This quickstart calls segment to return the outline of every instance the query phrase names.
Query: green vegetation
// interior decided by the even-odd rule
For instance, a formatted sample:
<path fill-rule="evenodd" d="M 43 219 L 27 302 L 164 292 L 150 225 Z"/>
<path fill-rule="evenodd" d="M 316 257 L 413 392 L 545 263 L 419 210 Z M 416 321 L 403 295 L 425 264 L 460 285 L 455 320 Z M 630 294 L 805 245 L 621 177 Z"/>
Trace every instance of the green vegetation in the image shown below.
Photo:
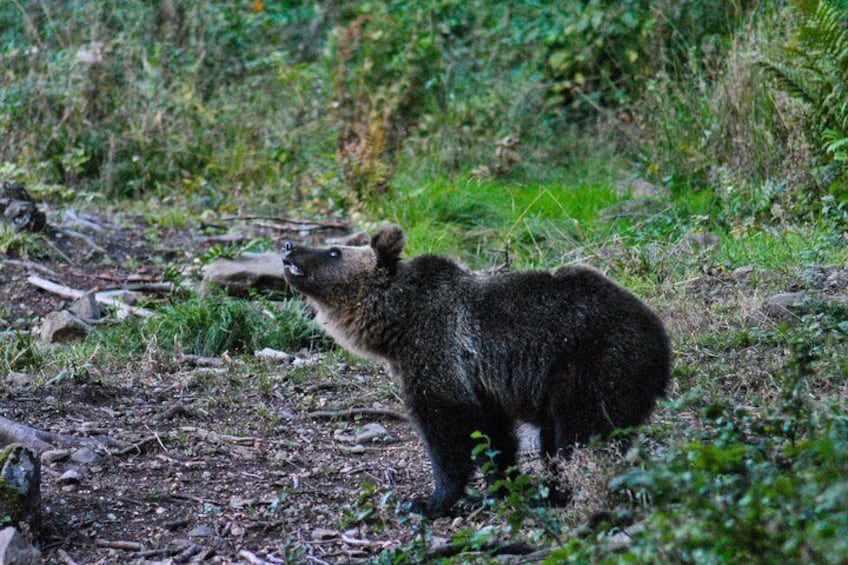
<path fill-rule="evenodd" d="M 848 379 L 846 290 L 812 286 L 802 273 L 811 267 L 848 265 L 848 5 L 845 1 L 591 0 L 580 2 L 452 0 L 341 2 L 165 0 L 114 2 L 0 2 L 0 173 L 22 180 L 43 200 L 126 207 L 149 219 L 149 237 L 236 210 L 289 211 L 307 217 L 350 217 L 358 228 L 396 220 L 407 230 L 410 254 L 435 251 L 456 256 L 473 268 L 546 267 L 580 260 L 601 268 L 657 306 L 673 331 L 677 362 L 675 385 L 655 422 L 624 458 L 603 459 L 610 485 L 573 481 L 588 494 L 569 511 L 538 507 L 538 488 L 524 474 L 505 485 L 506 499 L 485 503 L 504 527 L 458 532 L 454 541 L 478 548 L 506 538 L 555 548 L 546 562 L 656 563 L 845 562 L 848 558 L 848 497 L 845 383 Z M 71 353 L 40 351 L 29 335 L 0 336 L 0 372 L 36 370 L 46 364 L 82 366 L 93 358 L 119 360 L 153 349 L 210 355 L 247 353 L 266 346 L 289 350 L 311 345 L 316 329 L 297 302 L 280 306 L 216 296 L 176 298 L 155 319 L 99 329 Z M 343 526 L 402 521 L 391 488 L 368 482 Z M 759 314 L 759 306 L 769 294 L 800 288 L 811 291 L 809 310 L 777 322 Z M 54 252 L 43 237 L 0 231 L 0 253 L 33 258 Z M 417 530 L 414 543 L 382 553 L 381 562 L 406 563 L 425 558 L 430 534 L 425 524 L 402 522 Z M 624 545 L 611 542 L 622 526 L 615 519 L 577 528 L 599 507 L 625 509 L 638 525 Z M 221 245 L 196 254 L 198 262 L 272 245 L 262 238 L 242 247 Z"/>

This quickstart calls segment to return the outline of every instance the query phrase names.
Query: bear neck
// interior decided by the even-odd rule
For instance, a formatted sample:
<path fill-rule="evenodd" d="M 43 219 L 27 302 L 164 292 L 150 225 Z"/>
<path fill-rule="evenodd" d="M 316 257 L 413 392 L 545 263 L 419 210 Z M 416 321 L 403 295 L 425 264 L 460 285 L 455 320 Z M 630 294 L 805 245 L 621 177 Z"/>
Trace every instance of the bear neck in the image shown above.
<path fill-rule="evenodd" d="M 440 334 L 439 328 L 449 328 L 455 323 L 456 301 L 462 299 L 466 272 L 453 263 L 438 257 L 425 255 L 399 263 L 393 273 L 377 277 L 370 284 L 356 285 L 357 290 L 337 300 L 331 305 L 317 305 L 317 322 L 345 349 L 364 357 L 402 365 L 411 353 L 421 354 L 431 347 L 439 347 L 433 337 Z"/>

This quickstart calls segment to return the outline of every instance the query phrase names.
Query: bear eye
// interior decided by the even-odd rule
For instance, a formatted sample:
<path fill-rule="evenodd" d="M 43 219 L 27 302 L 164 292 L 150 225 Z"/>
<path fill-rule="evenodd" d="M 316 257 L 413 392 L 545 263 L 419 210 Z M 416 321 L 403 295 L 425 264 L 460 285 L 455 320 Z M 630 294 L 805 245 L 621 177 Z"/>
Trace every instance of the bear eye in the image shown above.
<path fill-rule="evenodd" d="M 333 248 L 329 249 L 329 256 L 333 258 L 337 258 L 341 256 L 341 251 L 337 248 Z"/>

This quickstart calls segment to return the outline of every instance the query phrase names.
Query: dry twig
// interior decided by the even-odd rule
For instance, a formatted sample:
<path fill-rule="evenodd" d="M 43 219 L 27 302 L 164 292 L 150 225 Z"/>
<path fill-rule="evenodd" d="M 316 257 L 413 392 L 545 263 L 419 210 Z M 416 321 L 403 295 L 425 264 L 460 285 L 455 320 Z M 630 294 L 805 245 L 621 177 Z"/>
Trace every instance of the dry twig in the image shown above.
<path fill-rule="evenodd" d="M 393 410 L 387 409 L 364 407 L 352 407 L 354 408 L 337 409 L 319 410 L 305 413 L 305 416 L 312 418 L 351 418 L 359 416 L 381 416 L 405 421 L 409 418 L 404 414 Z"/>

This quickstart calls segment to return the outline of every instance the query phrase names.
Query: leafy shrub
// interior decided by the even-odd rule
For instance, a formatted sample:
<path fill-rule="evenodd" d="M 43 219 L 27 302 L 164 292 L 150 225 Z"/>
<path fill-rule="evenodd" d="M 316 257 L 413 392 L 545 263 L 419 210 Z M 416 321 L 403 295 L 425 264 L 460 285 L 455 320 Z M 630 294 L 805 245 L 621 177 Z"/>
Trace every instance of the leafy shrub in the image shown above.
<path fill-rule="evenodd" d="M 815 2 L 797 2 L 798 16 L 792 39 L 785 47 L 786 61 L 766 61 L 764 65 L 782 88 L 807 103 L 813 113 L 821 148 L 836 161 L 848 161 L 848 20 L 844 7 L 834 1 L 822 0 Z"/>
<path fill-rule="evenodd" d="M 708 412 L 713 421 L 708 433 L 699 441 L 686 444 L 677 449 L 666 462 L 642 471 L 636 471 L 620 476 L 613 485 L 649 496 L 655 507 L 642 534 L 637 535 L 633 546 L 623 553 L 622 560 L 667 562 L 740 563 L 783 560 L 839 563 L 848 558 L 848 509 L 848 488 L 843 471 L 848 461 L 848 418 L 839 412 L 824 415 L 823 421 L 814 424 L 809 415 L 797 410 L 797 398 L 787 403 L 785 411 L 764 416 L 740 412 L 735 414 L 713 407 Z"/>
<path fill-rule="evenodd" d="M 810 116 L 805 128 L 812 138 L 820 162 L 830 162 L 830 166 L 816 179 L 828 192 L 821 201 L 812 203 L 816 209 L 820 207 L 843 226 L 848 220 L 848 20 L 845 3 L 837 0 L 822 0 L 811 2 L 795 2 L 796 13 L 792 23 L 793 34 L 779 58 L 767 59 L 763 64 L 778 86 L 805 104 Z"/>
<path fill-rule="evenodd" d="M 548 32 L 546 40 L 548 47 L 545 70 L 552 81 L 552 90 L 562 96 L 564 101 L 577 107 L 590 108 L 599 106 L 614 107 L 631 102 L 641 89 L 644 80 L 673 64 L 695 57 L 714 58 L 721 55 L 728 47 L 727 40 L 752 3 L 723 0 L 668 2 L 590 0 L 561 5 L 553 17 L 554 24 Z"/>
<path fill-rule="evenodd" d="M 214 197 L 219 183 L 262 185 L 303 164 L 303 150 L 326 152 L 325 142 L 333 140 L 311 123 L 321 108 L 315 86 L 305 72 L 294 86 L 289 77 L 298 74 L 297 62 L 316 56 L 314 42 L 303 33 L 315 21 L 319 31 L 323 20 L 312 8 L 269 7 L 257 14 L 248 5 L 190 0 L 149 3 L 135 0 L 116 6 L 106 2 L 10 3 L 0 4 L 0 64 L 4 69 L 4 87 L 0 92 L 0 160 L 21 164 L 37 179 L 127 197 L 158 190 L 203 186 L 206 199 Z M 297 108 L 289 102 L 310 101 Z"/>

